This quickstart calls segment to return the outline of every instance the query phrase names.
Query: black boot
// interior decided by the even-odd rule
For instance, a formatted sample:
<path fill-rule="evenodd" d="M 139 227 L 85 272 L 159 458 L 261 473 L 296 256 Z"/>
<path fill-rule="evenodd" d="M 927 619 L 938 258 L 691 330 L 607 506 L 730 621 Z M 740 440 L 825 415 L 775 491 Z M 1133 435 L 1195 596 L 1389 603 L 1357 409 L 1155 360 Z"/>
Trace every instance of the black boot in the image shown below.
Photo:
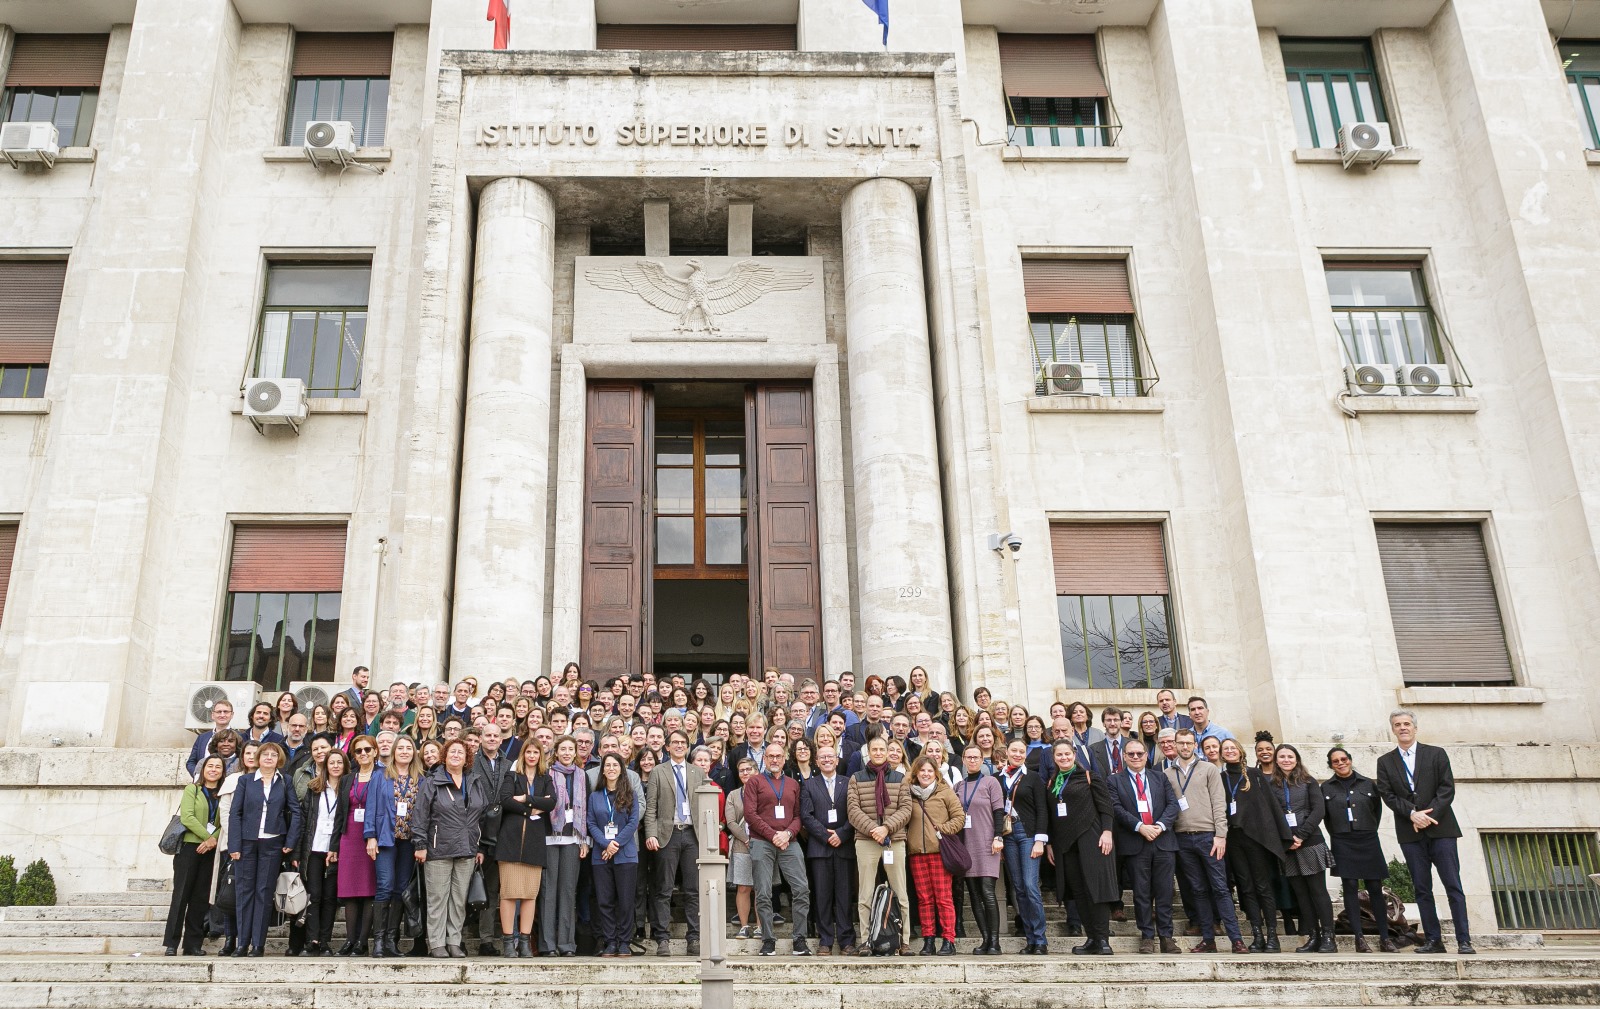
<path fill-rule="evenodd" d="M 987 941 L 989 955 L 998 955 L 1002 952 L 999 934 L 999 908 L 993 879 L 984 879 L 981 909 L 982 919 L 985 924 L 985 937 Z"/>
<path fill-rule="evenodd" d="M 227 937 L 224 945 L 217 954 L 219 956 L 233 956 L 237 950 L 235 937 Z"/>
<path fill-rule="evenodd" d="M 1251 926 L 1252 940 L 1249 945 L 1248 948 L 1251 953 L 1261 953 L 1266 951 L 1262 930 L 1259 924 L 1252 922 Z"/>
<path fill-rule="evenodd" d="M 1294 950 L 1298 953 L 1305 953 L 1315 951 L 1321 940 L 1321 930 L 1320 925 L 1313 925 L 1311 934 L 1304 943 Z"/>
<path fill-rule="evenodd" d="M 1281 953 L 1281 948 L 1277 931 L 1275 917 L 1267 917 L 1265 921 L 1265 939 L 1262 952 L 1269 953 Z"/>
<path fill-rule="evenodd" d="M 937 950 L 935 937 L 924 937 L 921 955 L 928 956 L 936 955 Z"/>
<path fill-rule="evenodd" d="M 371 951 L 370 955 L 374 958 L 383 958 L 387 955 L 385 943 L 385 933 L 387 914 L 389 905 L 389 901 L 379 902 L 374 901 L 371 907 L 372 935 Z"/>
<path fill-rule="evenodd" d="M 368 955 L 368 945 L 372 935 L 374 912 L 374 902 L 369 897 L 359 900 L 361 906 L 358 923 L 359 932 L 355 955 Z"/>

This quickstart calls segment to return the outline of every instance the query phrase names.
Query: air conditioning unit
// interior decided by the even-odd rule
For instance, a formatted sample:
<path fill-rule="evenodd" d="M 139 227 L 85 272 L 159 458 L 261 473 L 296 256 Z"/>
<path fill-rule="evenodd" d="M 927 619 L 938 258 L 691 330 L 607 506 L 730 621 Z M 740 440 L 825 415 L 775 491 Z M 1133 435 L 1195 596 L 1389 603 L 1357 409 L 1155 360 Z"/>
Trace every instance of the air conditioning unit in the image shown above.
<path fill-rule="evenodd" d="M 1454 396 L 1458 393 L 1453 383 L 1453 376 L 1448 366 L 1440 364 L 1413 364 L 1399 367 L 1398 378 L 1402 392 L 1409 396 Z"/>
<path fill-rule="evenodd" d="M 1338 138 L 1338 148 L 1344 168 L 1348 169 L 1356 163 L 1375 167 L 1394 153 L 1395 149 L 1391 136 L 1390 126 L 1386 123 L 1356 122 L 1341 126 Z"/>
<path fill-rule="evenodd" d="M 307 417 L 308 409 L 304 381 L 292 378 L 253 378 L 248 381 L 245 392 L 243 414 L 253 422 L 259 431 L 263 432 L 267 426 L 288 425 L 296 434 Z"/>
<path fill-rule="evenodd" d="M 353 124 L 345 121 L 312 121 L 306 125 L 303 137 L 303 143 L 308 152 L 353 154 L 356 150 Z"/>
<path fill-rule="evenodd" d="M 1399 396 L 1400 392 L 1397 382 L 1397 370 L 1394 366 L 1379 364 L 1363 364 L 1347 368 L 1347 381 L 1351 393 L 1364 396 Z"/>
<path fill-rule="evenodd" d="M 1099 396 L 1103 395 L 1098 364 L 1078 361 L 1052 361 L 1044 366 L 1044 376 L 1047 395 L 1066 395 Z"/>
<path fill-rule="evenodd" d="M 59 153 L 58 131 L 52 122 L 13 122 L 0 125 L 0 153 L 14 169 L 25 163 L 37 163 L 49 168 L 53 166 Z"/>
<path fill-rule="evenodd" d="M 289 690 L 295 697 L 300 710 L 308 713 L 313 708 L 319 705 L 326 706 L 337 691 L 331 684 L 323 682 L 298 681 L 289 683 Z"/>
<path fill-rule="evenodd" d="M 203 730 L 211 729 L 213 725 L 210 713 L 212 705 L 219 700 L 228 700 L 233 706 L 233 718 L 228 727 L 240 729 L 247 727 L 250 709 L 258 700 L 258 685 L 252 681 L 207 681 L 189 683 L 184 728 Z"/>

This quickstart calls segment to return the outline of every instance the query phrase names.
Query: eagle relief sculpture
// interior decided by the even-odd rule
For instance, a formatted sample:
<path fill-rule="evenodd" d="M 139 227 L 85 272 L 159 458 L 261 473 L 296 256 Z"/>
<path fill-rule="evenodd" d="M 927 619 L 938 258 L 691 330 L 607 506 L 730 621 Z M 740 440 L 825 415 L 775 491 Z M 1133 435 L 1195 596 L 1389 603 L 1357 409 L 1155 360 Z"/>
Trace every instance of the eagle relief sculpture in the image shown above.
<path fill-rule="evenodd" d="M 717 319 L 750 305 L 770 292 L 800 290 L 813 283 L 813 274 L 809 270 L 775 267 L 753 260 L 740 261 L 718 278 L 709 277 L 700 259 L 687 259 L 688 277 L 674 277 L 661 261 L 641 259 L 628 266 L 612 269 L 590 269 L 585 272 L 589 283 L 602 289 L 634 293 L 654 307 L 677 316 L 675 331 L 679 333 L 707 332 L 720 335 Z"/>

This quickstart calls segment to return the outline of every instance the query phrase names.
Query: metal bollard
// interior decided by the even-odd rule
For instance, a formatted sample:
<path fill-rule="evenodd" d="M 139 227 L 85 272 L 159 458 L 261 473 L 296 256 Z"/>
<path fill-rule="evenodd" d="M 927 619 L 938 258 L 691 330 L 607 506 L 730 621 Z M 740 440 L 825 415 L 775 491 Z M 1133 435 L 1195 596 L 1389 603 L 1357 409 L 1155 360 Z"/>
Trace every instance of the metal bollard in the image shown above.
<path fill-rule="evenodd" d="M 694 821 L 699 848 L 697 858 L 700 892 L 701 965 L 700 969 L 701 1005 L 707 1009 L 733 1009 L 733 973 L 726 963 L 726 943 L 725 907 L 727 859 L 720 851 L 721 826 L 717 808 L 721 791 L 714 783 L 706 781 L 694 793 Z"/>

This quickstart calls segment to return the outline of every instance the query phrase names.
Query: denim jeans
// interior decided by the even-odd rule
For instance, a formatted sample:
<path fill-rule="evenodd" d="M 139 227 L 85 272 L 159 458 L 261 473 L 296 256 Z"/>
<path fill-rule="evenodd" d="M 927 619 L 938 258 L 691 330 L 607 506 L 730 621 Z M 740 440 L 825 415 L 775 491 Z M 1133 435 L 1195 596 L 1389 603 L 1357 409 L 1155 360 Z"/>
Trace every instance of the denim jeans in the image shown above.
<path fill-rule="evenodd" d="M 1241 941 L 1241 935 L 1228 882 L 1226 860 L 1212 857 L 1210 853 L 1215 835 L 1207 833 L 1178 833 L 1178 864 L 1198 913 L 1202 939 L 1213 940 L 1219 921 L 1230 941 Z"/>
<path fill-rule="evenodd" d="M 1040 889 L 1040 859 L 1030 858 L 1034 839 L 1017 829 L 1003 839 L 1003 854 L 1010 886 L 1010 899 L 1023 922 L 1026 940 L 1029 944 L 1040 945 L 1047 943 L 1045 931 L 1045 916 Z"/>
<path fill-rule="evenodd" d="M 392 847 L 380 847 L 376 863 L 376 902 L 400 901 L 411 881 L 415 868 L 413 842 L 408 839 L 397 839 Z"/>

